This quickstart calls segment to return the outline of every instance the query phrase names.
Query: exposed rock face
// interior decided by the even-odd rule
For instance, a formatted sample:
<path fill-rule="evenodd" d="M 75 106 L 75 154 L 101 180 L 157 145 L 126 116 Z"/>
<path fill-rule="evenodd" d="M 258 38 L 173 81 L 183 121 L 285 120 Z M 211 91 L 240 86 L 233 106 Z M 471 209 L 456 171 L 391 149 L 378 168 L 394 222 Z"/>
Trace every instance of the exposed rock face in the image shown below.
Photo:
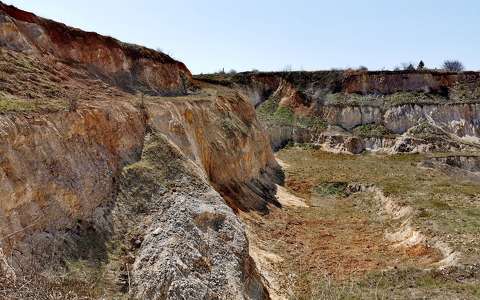
<path fill-rule="evenodd" d="M 267 129 L 272 137 L 272 144 L 275 149 L 292 141 L 319 143 L 336 151 L 370 149 L 377 149 L 387 147 L 394 152 L 410 151 L 419 152 L 439 151 L 463 148 L 458 143 L 463 141 L 478 143 L 480 136 L 479 128 L 480 122 L 479 106 L 480 92 L 480 75 L 476 72 L 455 73 L 427 71 L 383 72 L 330 71 L 326 72 L 253 73 L 243 73 L 225 78 L 216 78 L 217 82 L 234 87 L 251 99 L 261 113 L 268 112 L 272 115 L 277 114 L 278 109 L 291 111 L 290 119 L 300 118 L 320 119 L 330 126 L 338 126 L 352 133 L 360 127 L 374 125 L 383 127 L 390 135 L 364 136 L 346 140 L 341 136 L 311 130 L 306 126 L 299 127 L 292 121 L 290 127 L 283 124 L 275 125 L 267 115 L 268 124 Z M 417 139 L 407 132 L 422 123 L 441 128 L 446 135 L 453 135 L 454 143 L 442 143 L 434 146 L 431 140 Z M 215 80 L 207 76 L 207 80 Z"/>
<path fill-rule="evenodd" d="M 76 227 L 77 220 L 91 220 L 97 229 L 128 235 L 137 225 L 141 228 L 134 234 L 144 240 L 133 270 L 137 296 L 155 299 L 176 299 L 181 296 L 210 299 L 252 298 L 261 299 L 267 295 L 248 253 L 248 244 L 243 227 L 231 209 L 266 211 L 269 203 L 276 204 L 274 185 L 282 180 L 280 169 L 273 156 L 268 139 L 255 117 L 254 110 L 247 101 L 228 89 L 220 89 L 216 96 L 200 95 L 195 97 L 146 99 L 144 110 L 125 102 L 106 103 L 93 108 L 85 108 L 73 113 L 65 112 L 27 116 L 4 116 L 2 122 L 3 137 L 1 147 L 3 160 L 0 169 L 0 186 L 2 194 L 6 196 L 0 203 L 2 236 L 9 237 L 0 245 L 8 251 L 13 243 L 26 255 L 34 244 L 33 254 L 44 251 L 55 238 L 55 232 Z M 138 161 L 147 129 L 156 136 L 147 135 L 147 147 L 143 151 L 143 160 L 126 169 L 122 178 L 120 197 L 115 201 L 115 184 L 124 165 Z M 108 213 L 111 200 L 129 207 Z M 138 210 L 144 202 L 149 213 L 146 217 L 143 209 Z M 150 264 L 149 260 L 155 260 L 155 268 Z M 130 218 L 132 222 L 116 221 Z"/>
<path fill-rule="evenodd" d="M 457 73 L 416 72 L 417 71 L 389 72 L 381 71 L 379 72 L 353 72 L 346 76 L 343 86 L 343 90 L 348 93 L 367 94 L 377 93 L 382 94 L 392 94 L 398 92 L 422 92 L 445 93 L 460 79 Z M 479 77 L 477 73 L 470 73 L 478 81 Z"/>
<path fill-rule="evenodd" d="M 145 128 L 142 114 L 130 104 L 121 102 L 114 106 L 103 106 L 96 109 L 81 109 L 74 113 L 64 112 L 26 116 L 22 115 L 4 115 L 0 117 L 0 133 L 2 137 L 0 141 L 0 194 L 2 195 L 0 203 L 0 236 L 5 237 L 18 231 L 11 239 L 2 240 L 0 244 L 22 240 L 23 236 L 37 229 L 60 229 L 70 225 L 74 220 L 90 217 L 98 206 L 111 199 L 114 186 L 114 179 L 124 165 L 137 160 L 141 152 Z"/>
<path fill-rule="evenodd" d="M 446 165 L 455 168 L 461 169 L 469 172 L 478 173 L 477 175 L 480 175 L 480 156 L 475 156 L 471 155 L 469 156 L 455 155 L 450 156 L 440 157 L 433 157 L 428 160 L 425 164 L 432 163 L 438 163 Z"/>
<path fill-rule="evenodd" d="M 190 73 L 183 63 L 174 60 L 165 54 L 139 46 L 126 44 L 111 38 L 69 27 L 60 23 L 38 17 L 31 13 L 20 10 L 12 6 L 6 5 L 0 2 L 0 46 L 9 49 L 37 55 L 50 55 L 73 64 L 81 64 L 92 72 L 114 84 L 128 91 L 140 90 L 153 94 L 184 94 L 189 84 L 191 77 Z"/>
<path fill-rule="evenodd" d="M 125 287 L 124 275 L 131 276 L 131 296 L 153 299 L 201 298 L 206 299 L 265 299 L 268 295 L 249 255 L 245 230 L 234 212 L 253 210 L 266 214 L 269 205 L 279 205 L 275 197 L 276 185 L 283 180 L 281 170 L 274 158 L 267 135 L 256 117 L 254 107 L 241 95 L 229 88 L 200 84 L 183 97 L 159 97 L 185 94 L 188 87 L 195 84 L 185 66 L 167 56 L 149 49 L 122 43 L 113 39 L 71 28 L 0 3 L 0 57 L 0 100 L 9 105 L 0 118 L 0 193 L 4 196 L 0 201 L 0 248 L 16 267 L 35 259 L 42 269 L 68 257 L 65 253 L 84 259 L 97 250 L 75 246 L 82 243 L 94 247 L 102 247 L 101 263 L 110 264 L 108 251 L 123 252 L 129 268 L 125 273 L 125 264 L 111 266 L 113 286 L 120 281 Z M 102 243 L 87 244 L 93 236 L 98 237 Z M 133 238 L 134 250 L 125 250 Z M 151 95 L 145 97 L 135 96 L 139 91 Z"/>
<path fill-rule="evenodd" d="M 279 168 L 270 149 L 268 137 L 258 122 L 253 108 L 247 101 L 231 90 L 224 88 L 218 88 L 219 97 L 210 96 L 191 101 L 161 101 L 148 103 L 147 108 L 150 128 L 166 134 L 168 138 L 181 148 L 187 157 L 196 162 L 203 169 L 214 186 L 224 197 L 233 209 L 266 211 L 266 204 L 276 202 L 272 192 L 276 189 L 271 183 L 273 177 L 281 181 L 282 174 L 278 174 Z"/>
<path fill-rule="evenodd" d="M 182 150 L 157 133 L 146 136 L 146 143 L 141 161 L 126 168 L 121 179 L 120 194 L 114 214 L 124 229 L 121 233 L 135 232 L 137 237 L 142 234 L 142 244 L 132 269 L 133 294 L 139 299 L 267 299 L 268 295 L 248 253 L 248 244 L 243 225 L 219 194 L 210 186 L 203 170 L 185 156 Z"/>

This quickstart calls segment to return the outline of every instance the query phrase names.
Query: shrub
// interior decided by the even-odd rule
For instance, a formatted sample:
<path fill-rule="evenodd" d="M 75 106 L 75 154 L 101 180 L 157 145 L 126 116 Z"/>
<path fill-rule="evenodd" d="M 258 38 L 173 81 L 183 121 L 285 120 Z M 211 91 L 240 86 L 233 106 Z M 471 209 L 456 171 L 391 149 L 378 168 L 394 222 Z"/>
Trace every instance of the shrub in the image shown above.
<path fill-rule="evenodd" d="M 357 127 L 353 129 L 353 133 L 358 136 L 366 138 L 377 137 L 384 137 L 391 134 L 391 132 L 382 125 L 380 124 L 366 124 Z"/>
<path fill-rule="evenodd" d="M 460 72 L 464 70 L 464 66 L 460 61 L 456 60 L 446 60 L 443 64 L 443 69 L 447 71 L 454 72 Z"/>

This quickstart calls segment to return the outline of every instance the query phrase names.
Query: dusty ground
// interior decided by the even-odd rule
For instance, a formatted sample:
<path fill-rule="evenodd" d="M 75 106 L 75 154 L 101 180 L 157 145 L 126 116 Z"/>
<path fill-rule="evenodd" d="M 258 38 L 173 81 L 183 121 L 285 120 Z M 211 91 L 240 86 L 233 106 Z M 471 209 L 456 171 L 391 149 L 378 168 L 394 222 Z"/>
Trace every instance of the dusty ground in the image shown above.
<path fill-rule="evenodd" d="M 253 214 L 244 217 L 249 227 L 253 255 L 271 283 L 272 294 L 278 299 L 370 299 L 374 298 L 397 299 L 477 299 L 480 295 L 480 285 L 478 279 L 478 254 L 474 247 L 479 241 L 478 230 L 471 227 L 479 221 L 468 217 L 478 211 L 478 184 L 448 177 L 438 171 L 418 168 L 417 163 L 423 159 L 419 156 L 395 157 L 333 155 L 309 149 L 290 148 L 280 152 L 278 156 L 287 173 L 286 190 L 280 190 L 279 198 L 287 199 L 283 208 L 274 210 L 270 215 L 263 217 Z M 375 184 L 401 205 L 412 206 L 412 225 L 428 238 L 442 238 L 450 246 L 463 255 L 457 266 L 439 270 L 435 265 L 444 258 L 440 250 L 423 243 L 400 247 L 395 242 L 387 240 L 386 233 L 395 231 L 401 225 L 400 221 L 384 216 L 371 193 L 348 194 L 344 192 L 345 185 L 352 182 Z M 303 204 L 291 200 L 293 196 L 304 199 Z M 456 219 L 460 213 L 463 221 L 459 226 Z M 452 185 L 450 190 L 443 188 L 447 184 Z M 462 214 L 468 206 L 470 212 Z M 457 200 L 451 203 L 452 196 Z M 449 210 L 441 209 L 448 205 Z"/>

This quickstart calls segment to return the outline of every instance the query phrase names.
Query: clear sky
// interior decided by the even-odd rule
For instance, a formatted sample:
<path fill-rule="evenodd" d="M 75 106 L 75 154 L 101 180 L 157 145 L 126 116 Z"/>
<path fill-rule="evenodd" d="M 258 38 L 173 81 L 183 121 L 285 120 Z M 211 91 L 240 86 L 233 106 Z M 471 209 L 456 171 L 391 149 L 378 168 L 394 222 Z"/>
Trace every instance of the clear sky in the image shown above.
<path fill-rule="evenodd" d="M 370 69 L 392 68 L 404 62 L 417 62 L 421 59 L 425 61 L 427 67 L 437 67 L 446 59 L 460 59 L 470 70 L 480 70 L 480 1 L 474 0 L 280 0 L 98 0 L 65 1 L 61 0 L 3 0 L 4 2 L 75 27 L 112 36 L 121 40 L 160 49 L 187 64 L 193 73 L 212 72 L 220 69 L 241 71 L 254 69 L 265 70 L 280 70 L 289 65 L 294 69 L 312 70 L 366 66 Z"/>

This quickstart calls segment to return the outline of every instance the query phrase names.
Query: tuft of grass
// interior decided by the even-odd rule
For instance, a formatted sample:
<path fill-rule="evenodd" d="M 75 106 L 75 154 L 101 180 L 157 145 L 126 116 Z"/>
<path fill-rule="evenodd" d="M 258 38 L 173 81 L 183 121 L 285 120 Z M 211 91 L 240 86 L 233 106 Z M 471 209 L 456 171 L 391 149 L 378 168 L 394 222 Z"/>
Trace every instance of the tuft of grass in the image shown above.
<path fill-rule="evenodd" d="M 327 182 L 316 186 L 313 190 L 314 193 L 320 196 L 333 197 L 344 197 L 347 195 L 346 190 L 348 183 L 344 182 Z"/>
<path fill-rule="evenodd" d="M 276 111 L 273 116 L 276 121 L 281 125 L 293 125 L 294 123 L 295 117 L 293 112 L 290 108 L 286 107 L 279 107 Z"/>

